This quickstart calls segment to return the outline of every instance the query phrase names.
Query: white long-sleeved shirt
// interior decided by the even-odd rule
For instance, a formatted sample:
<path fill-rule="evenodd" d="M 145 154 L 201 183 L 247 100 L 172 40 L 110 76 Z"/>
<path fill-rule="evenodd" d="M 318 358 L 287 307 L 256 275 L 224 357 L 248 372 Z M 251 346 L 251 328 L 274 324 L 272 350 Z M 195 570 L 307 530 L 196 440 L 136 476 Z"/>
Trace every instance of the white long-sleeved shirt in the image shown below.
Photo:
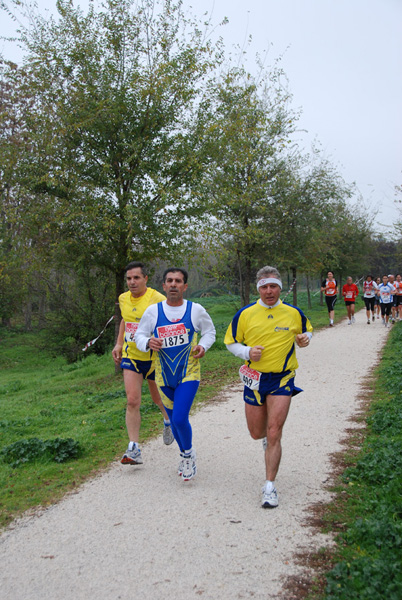
<path fill-rule="evenodd" d="M 191 312 L 191 316 L 192 322 L 196 331 L 201 333 L 201 337 L 198 343 L 207 351 L 214 343 L 216 336 L 215 328 L 211 318 L 205 309 L 199 303 L 192 303 Z M 147 352 L 147 343 L 152 336 L 157 322 L 158 314 L 158 304 L 154 304 L 147 308 L 142 317 L 134 338 L 138 349 L 143 352 Z M 162 301 L 163 310 L 168 320 L 174 322 L 179 322 L 186 312 L 187 304 L 187 300 L 183 300 L 183 304 L 179 306 L 169 306 L 166 301 Z"/>

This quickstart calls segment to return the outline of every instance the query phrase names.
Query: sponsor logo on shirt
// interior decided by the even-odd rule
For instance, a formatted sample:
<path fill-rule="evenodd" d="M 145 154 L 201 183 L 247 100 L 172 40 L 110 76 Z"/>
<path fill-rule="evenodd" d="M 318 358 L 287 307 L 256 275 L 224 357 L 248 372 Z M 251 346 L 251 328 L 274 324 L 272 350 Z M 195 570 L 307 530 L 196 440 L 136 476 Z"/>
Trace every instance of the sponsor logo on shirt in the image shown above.
<path fill-rule="evenodd" d="M 283 331 L 289 331 L 289 327 L 277 327 L 279 326 L 275 327 L 274 331 L 276 332 Z"/>
<path fill-rule="evenodd" d="M 274 318 L 272 314 L 269 314 L 267 318 L 269 319 L 273 319 Z"/>

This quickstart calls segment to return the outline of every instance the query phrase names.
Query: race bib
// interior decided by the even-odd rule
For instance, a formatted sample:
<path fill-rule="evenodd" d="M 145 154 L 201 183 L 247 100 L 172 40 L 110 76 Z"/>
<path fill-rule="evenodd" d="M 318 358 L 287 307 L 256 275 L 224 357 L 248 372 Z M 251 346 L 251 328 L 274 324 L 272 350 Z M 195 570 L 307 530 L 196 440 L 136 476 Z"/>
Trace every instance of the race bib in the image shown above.
<path fill-rule="evenodd" d="M 346 294 L 346 298 L 351 299 L 353 298 L 353 292 L 349 291 Z"/>
<path fill-rule="evenodd" d="M 162 348 L 170 348 L 185 345 L 189 343 L 189 336 L 186 328 L 184 323 L 179 323 L 175 324 L 157 327 L 157 331 L 158 337 L 163 340 Z"/>
<path fill-rule="evenodd" d="M 239 370 L 239 374 L 241 382 L 247 387 L 253 390 L 258 390 L 260 382 L 261 377 L 261 373 L 251 368 L 246 365 L 242 365 Z"/>
<path fill-rule="evenodd" d="M 390 293 L 386 292 L 383 292 L 382 295 L 383 302 L 389 302 L 390 300 Z"/>
<path fill-rule="evenodd" d="M 134 323 L 126 322 L 125 325 L 126 340 L 130 342 L 134 342 L 134 336 L 138 328 L 138 323 Z"/>
<path fill-rule="evenodd" d="M 333 288 L 327 288 L 326 293 L 328 295 L 334 295 L 335 293 L 335 289 Z"/>

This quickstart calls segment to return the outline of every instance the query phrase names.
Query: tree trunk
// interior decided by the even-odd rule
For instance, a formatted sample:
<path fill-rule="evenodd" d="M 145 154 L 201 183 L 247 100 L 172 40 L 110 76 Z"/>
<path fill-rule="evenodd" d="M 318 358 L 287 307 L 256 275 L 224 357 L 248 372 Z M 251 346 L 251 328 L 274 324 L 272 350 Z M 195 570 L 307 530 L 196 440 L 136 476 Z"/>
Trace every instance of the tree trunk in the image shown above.
<path fill-rule="evenodd" d="M 243 306 L 245 306 L 244 297 L 244 284 L 241 266 L 241 262 L 239 252 L 237 252 L 237 261 L 239 277 L 239 288 L 242 305 Z"/>
<path fill-rule="evenodd" d="M 25 305 L 24 315 L 25 321 L 25 331 L 32 331 L 32 303 L 30 299 L 29 299 Z"/>
<path fill-rule="evenodd" d="M 124 271 L 123 269 L 115 274 L 115 299 L 114 322 L 114 331 L 115 329 L 114 338 L 114 342 L 116 343 L 118 337 L 120 325 L 121 318 L 121 313 L 118 299 L 120 294 L 124 292 Z M 121 370 L 119 366 L 115 365 L 115 373 L 116 375 L 120 374 Z"/>
<path fill-rule="evenodd" d="M 244 301 L 244 306 L 248 305 L 250 302 L 250 283 L 251 267 L 251 263 L 250 259 L 246 259 L 245 266 L 245 274 L 243 283 L 244 289 L 244 298 L 243 303 Z"/>
<path fill-rule="evenodd" d="M 296 267 L 292 267 L 292 274 L 293 282 L 292 280 L 293 290 L 293 305 L 296 306 L 297 306 L 297 283 L 296 279 L 297 269 Z"/>
<path fill-rule="evenodd" d="M 40 292 L 39 303 L 39 307 L 38 328 L 42 330 L 45 326 L 46 322 L 46 295 L 45 291 Z"/>
<path fill-rule="evenodd" d="M 310 289 L 310 283 L 309 276 L 307 273 L 306 278 L 307 290 L 308 308 L 311 309 L 312 307 Z"/>

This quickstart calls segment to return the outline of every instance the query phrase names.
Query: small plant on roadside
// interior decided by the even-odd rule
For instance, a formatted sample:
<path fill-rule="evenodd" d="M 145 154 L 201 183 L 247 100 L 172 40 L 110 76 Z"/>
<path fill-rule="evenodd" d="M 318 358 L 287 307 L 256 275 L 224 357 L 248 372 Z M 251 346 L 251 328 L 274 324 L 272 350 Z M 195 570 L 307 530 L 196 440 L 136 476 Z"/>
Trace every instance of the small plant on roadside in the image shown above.
<path fill-rule="evenodd" d="M 47 461 L 54 461 L 58 463 L 62 463 L 68 460 L 78 458 L 81 452 L 80 444 L 71 438 L 64 439 L 60 438 L 45 440 L 37 438 L 30 438 L 17 441 L 1 449 L 0 454 L 1 460 L 14 468 L 26 463 L 38 460 Z"/>

